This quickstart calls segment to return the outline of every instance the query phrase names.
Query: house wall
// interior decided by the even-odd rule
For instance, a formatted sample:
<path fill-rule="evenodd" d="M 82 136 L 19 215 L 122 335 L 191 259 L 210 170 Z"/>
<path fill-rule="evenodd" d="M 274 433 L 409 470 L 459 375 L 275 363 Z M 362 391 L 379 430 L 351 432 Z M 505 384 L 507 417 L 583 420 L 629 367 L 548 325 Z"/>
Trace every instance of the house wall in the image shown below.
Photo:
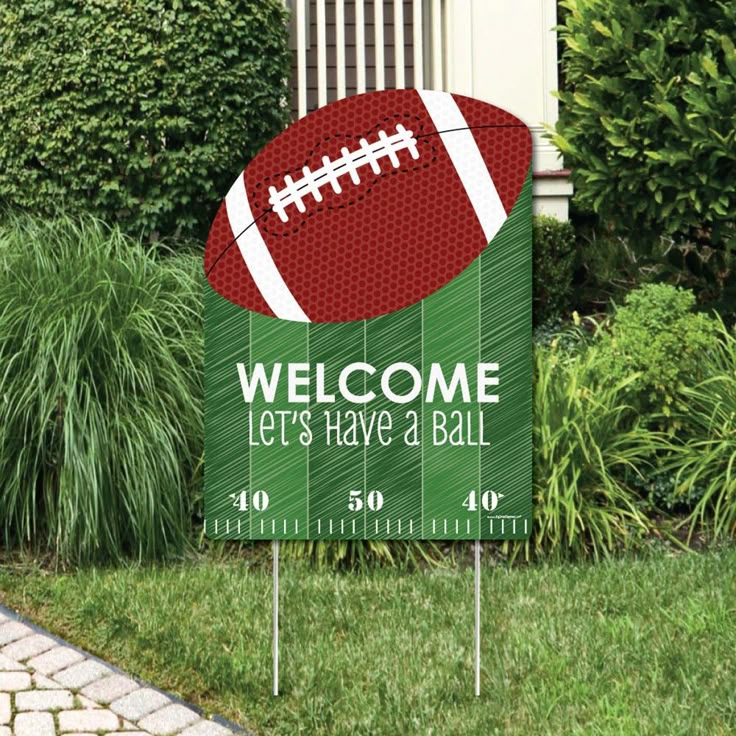
<path fill-rule="evenodd" d="M 558 152 L 543 135 L 545 123 L 553 126 L 558 116 L 557 99 L 550 93 L 557 88 L 556 0 L 421 0 L 364 0 L 365 89 L 395 88 L 397 84 L 394 35 L 394 9 L 397 4 L 402 8 L 404 87 L 413 87 L 417 79 L 422 78 L 422 86 L 464 94 L 488 101 L 514 113 L 530 127 L 533 137 L 534 211 L 566 220 L 572 188 Z M 318 108 L 318 0 L 302 0 L 306 13 L 306 106 L 300 111 L 304 114 Z M 326 103 L 338 98 L 336 0 L 324 0 L 325 32 Z M 356 0 L 343 0 L 345 48 L 345 95 L 360 93 L 356 63 Z M 292 113 L 295 120 L 300 114 L 298 99 L 299 77 L 298 54 L 294 51 L 292 67 Z M 377 48 L 375 18 L 376 3 L 382 11 L 383 44 Z M 414 38 L 421 36 L 421 73 L 415 74 Z M 421 11 L 421 34 L 414 34 L 413 19 L 418 4 Z M 384 80 L 377 77 L 376 62 L 383 55 Z M 296 23 L 292 22 L 292 48 L 297 49 Z M 300 0 L 286 0 L 294 9 Z"/>
<path fill-rule="evenodd" d="M 307 113 L 318 108 L 317 74 L 318 37 L 316 0 L 308 0 L 307 9 L 308 24 L 307 28 L 308 46 L 306 57 L 307 79 Z M 327 84 L 327 102 L 337 99 L 336 5 L 334 0 L 325 0 L 326 18 Z M 345 56 L 346 92 L 347 96 L 357 94 L 355 4 L 350 0 L 345 1 Z M 375 9 L 375 3 L 371 0 L 364 0 L 364 27 L 366 66 L 366 90 L 377 90 L 376 78 Z M 384 87 L 390 90 L 396 86 L 393 13 L 393 2 L 382 0 L 384 15 L 383 31 L 384 39 L 383 53 L 385 74 Z M 412 0 L 405 0 L 403 4 L 404 52 L 405 88 L 414 87 Z M 298 118 L 296 82 L 298 78 L 297 61 L 295 53 L 292 60 L 292 117 Z M 296 40 L 292 30 L 292 47 L 296 49 Z"/>
<path fill-rule="evenodd" d="M 572 188 L 558 151 L 543 135 L 545 124 L 553 125 L 558 119 L 558 102 L 551 92 L 558 87 L 556 20 L 556 0 L 444 0 L 445 56 L 445 89 L 492 102 L 514 113 L 530 127 L 533 136 L 534 206 L 536 213 L 567 219 L 569 198 L 572 194 Z"/>

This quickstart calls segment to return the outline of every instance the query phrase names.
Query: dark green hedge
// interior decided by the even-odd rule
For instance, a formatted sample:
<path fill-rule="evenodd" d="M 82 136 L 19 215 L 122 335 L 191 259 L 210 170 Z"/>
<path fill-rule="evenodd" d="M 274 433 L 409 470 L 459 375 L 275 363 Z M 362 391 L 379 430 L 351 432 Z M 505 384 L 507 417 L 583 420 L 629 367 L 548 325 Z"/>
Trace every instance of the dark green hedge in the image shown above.
<path fill-rule="evenodd" d="M 575 232 L 570 222 L 558 220 L 548 216 L 535 216 L 533 223 L 533 291 L 534 325 L 540 325 L 551 319 L 560 317 L 570 309 L 575 260 Z"/>
<path fill-rule="evenodd" d="M 285 124 L 288 112 L 285 100 L 289 63 L 285 8 L 281 0 L 0 0 L 0 202 L 47 214 L 62 204 L 68 211 L 88 211 L 123 226 L 128 232 L 148 236 L 202 234 L 214 215 L 218 203 L 239 170 Z"/>
<path fill-rule="evenodd" d="M 565 22 L 560 35 L 565 47 L 562 62 L 566 90 L 560 93 L 562 104 L 554 140 L 572 169 L 577 202 L 600 213 L 628 235 L 686 234 L 716 242 L 728 238 L 736 202 L 732 177 L 736 160 L 736 52 L 734 46 L 736 3 L 719 0 L 699 2 L 692 0 L 640 0 L 631 3 L 618 0 L 562 0 Z"/>

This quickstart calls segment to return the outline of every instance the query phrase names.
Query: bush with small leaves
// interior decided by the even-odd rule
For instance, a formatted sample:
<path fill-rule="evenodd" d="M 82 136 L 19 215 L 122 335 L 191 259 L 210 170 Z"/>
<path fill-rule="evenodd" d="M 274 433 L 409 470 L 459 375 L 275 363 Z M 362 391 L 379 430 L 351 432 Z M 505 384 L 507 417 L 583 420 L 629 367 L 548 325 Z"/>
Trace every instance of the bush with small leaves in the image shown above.
<path fill-rule="evenodd" d="M 67 211 L 88 211 L 106 221 L 120 224 L 129 234 L 203 236 L 227 187 L 246 163 L 287 122 L 286 83 L 290 66 L 283 0 L 234 0 L 230 2 L 167 0 L 0 0 L 0 202 L 51 215 L 61 203 Z"/>
<path fill-rule="evenodd" d="M 627 401 L 631 402 L 640 412 L 651 415 L 665 415 L 662 424 L 672 430 L 678 428 L 679 423 L 673 415 L 673 410 L 681 408 L 683 391 L 686 387 L 695 385 L 703 376 L 704 356 L 717 347 L 717 321 L 705 314 L 692 312 L 696 299 L 690 291 L 663 284 L 647 284 L 627 295 L 624 306 L 617 309 L 607 328 L 599 333 L 597 370 L 601 378 L 615 382 L 636 375 L 626 390 Z"/>

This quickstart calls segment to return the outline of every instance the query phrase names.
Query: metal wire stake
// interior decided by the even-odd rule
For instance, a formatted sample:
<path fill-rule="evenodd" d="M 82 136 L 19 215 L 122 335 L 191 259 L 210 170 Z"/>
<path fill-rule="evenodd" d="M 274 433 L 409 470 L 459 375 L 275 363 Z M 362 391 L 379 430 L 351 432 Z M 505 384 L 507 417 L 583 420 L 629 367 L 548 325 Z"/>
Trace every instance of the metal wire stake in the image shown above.
<path fill-rule="evenodd" d="M 279 696 L 279 540 L 273 540 L 273 696 Z"/>
<path fill-rule="evenodd" d="M 481 675 L 480 662 L 480 569 L 481 547 L 480 540 L 475 540 L 475 638 L 475 696 L 480 697 L 480 679 Z"/>

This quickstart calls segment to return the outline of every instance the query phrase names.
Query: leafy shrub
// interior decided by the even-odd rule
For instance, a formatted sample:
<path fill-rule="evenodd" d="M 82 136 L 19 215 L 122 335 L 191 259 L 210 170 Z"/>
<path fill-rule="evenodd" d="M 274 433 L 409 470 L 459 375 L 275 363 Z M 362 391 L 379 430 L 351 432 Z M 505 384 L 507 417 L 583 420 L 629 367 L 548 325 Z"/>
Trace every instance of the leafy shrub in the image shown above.
<path fill-rule="evenodd" d="M 29 543 L 51 547 L 62 560 L 103 560 L 128 555 L 140 558 L 160 557 L 186 548 L 192 515 L 188 495 L 190 479 L 202 452 L 202 331 L 200 309 L 201 257 L 186 255 L 158 259 L 135 242 L 91 219 L 42 221 L 17 217 L 0 226 L 0 394 L 0 541 L 7 546 Z"/>
<path fill-rule="evenodd" d="M 240 0 L 218 4 L 205 0 L 119 0 L 32 2 L 0 1 L 0 201 L 46 214 L 60 203 L 72 211 L 90 211 L 106 221 L 115 220 L 130 234 L 198 234 L 211 222 L 217 204 L 240 169 L 286 122 L 287 108 L 282 104 L 289 64 L 283 0 Z"/>
<path fill-rule="evenodd" d="M 300 541 L 288 540 L 283 543 L 284 557 L 288 559 L 307 561 L 316 568 L 327 568 L 337 570 L 349 570 L 364 569 L 374 566 L 398 566 L 405 569 L 414 569 L 423 564 L 436 565 L 443 558 L 436 543 L 431 541 L 336 540 L 316 540 Z"/>
<path fill-rule="evenodd" d="M 736 536 L 736 337 L 721 326 L 720 332 L 722 340 L 716 349 L 703 356 L 708 377 L 696 386 L 685 390 L 686 407 L 682 420 L 687 423 L 690 440 L 681 448 L 675 464 L 678 469 L 677 477 L 680 494 L 687 494 L 700 487 L 699 498 L 690 520 L 705 525 L 712 523 L 715 536 Z"/>
<path fill-rule="evenodd" d="M 736 4 L 723 1 L 696 3 L 679 0 L 643 0 L 635 3 L 612 0 L 563 0 L 561 5 L 567 12 L 559 35 L 566 48 L 561 60 L 567 89 L 559 94 L 562 104 L 554 140 L 572 167 L 577 199 L 630 233 L 692 233 L 718 243 L 724 235 L 724 226 L 732 220 L 735 203 L 732 183 L 736 132 L 730 112 L 736 108 L 736 53 L 732 36 L 736 21 Z"/>
<path fill-rule="evenodd" d="M 717 311 L 732 324 L 736 321 L 736 248 L 715 248 L 703 243 L 687 241 L 669 244 L 659 263 L 659 279 L 691 289 L 697 296 L 699 304 Z"/>
<path fill-rule="evenodd" d="M 538 348 L 535 355 L 534 422 L 534 533 L 531 542 L 536 553 L 553 556 L 591 556 L 598 558 L 630 543 L 633 532 L 646 530 L 648 525 L 630 490 L 620 479 L 627 473 L 641 474 L 648 465 L 658 436 L 646 430 L 624 399 L 626 388 L 634 380 L 633 376 L 617 381 L 597 381 L 595 366 L 597 352 L 594 348 L 575 358 L 560 356 L 555 351 Z"/>
<path fill-rule="evenodd" d="M 642 413 L 661 413 L 670 418 L 686 386 L 695 384 L 702 376 L 703 356 L 717 345 L 716 323 L 711 317 L 691 312 L 696 300 L 692 292 L 664 284 L 647 284 L 627 295 L 624 306 L 617 309 L 608 329 L 602 330 L 599 345 L 599 359 L 595 365 L 601 381 L 608 380 L 618 382 L 631 375 L 637 376 L 627 384 L 626 396 Z M 676 421 L 669 428 L 677 428 Z"/>
<path fill-rule="evenodd" d="M 533 274 L 534 324 L 539 325 L 558 316 L 569 309 L 573 277 L 575 254 L 575 233 L 571 224 L 546 216 L 536 216 L 533 222 Z"/>
<path fill-rule="evenodd" d="M 659 513 L 663 512 L 680 516 L 691 513 L 703 495 L 703 489 L 701 484 L 694 484 L 684 491 L 678 484 L 677 471 L 677 464 L 673 462 L 673 454 L 669 452 L 663 452 L 656 458 L 656 468 L 647 473 L 646 477 L 637 475 L 628 474 L 627 479 L 644 502 L 648 514 Z M 663 445 L 662 450 L 670 449 L 667 445 Z"/>
<path fill-rule="evenodd" d="M 581 318 L 575 310 L 572 314 L 572 321 L 563 321 L 559 319 L 550 320 L 535 328 L 533 332 L 533 340 L 535 346 L 554 349 L 558 354 L 572 356 L 579 354 L 588 348 L 598 327 L 598 322 L 592 317 Z"/>

